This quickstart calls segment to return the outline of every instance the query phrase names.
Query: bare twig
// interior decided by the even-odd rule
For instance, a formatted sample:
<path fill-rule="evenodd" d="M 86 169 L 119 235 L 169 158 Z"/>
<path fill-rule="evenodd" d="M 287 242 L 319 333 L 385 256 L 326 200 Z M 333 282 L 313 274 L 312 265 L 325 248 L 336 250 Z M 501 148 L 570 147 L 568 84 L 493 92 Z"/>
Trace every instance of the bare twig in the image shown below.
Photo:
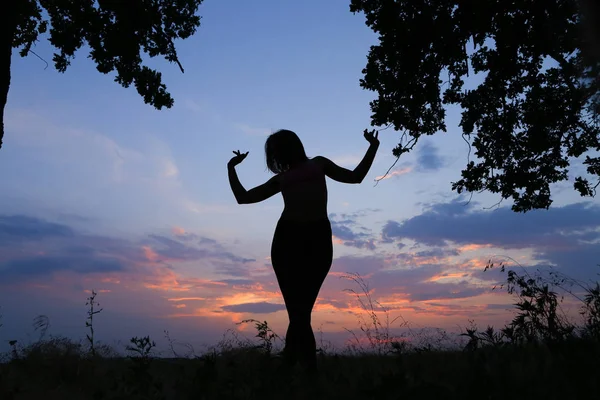
<path fill-rule="evenodd" d="M 498 202 L 493 205 L 489 207 L 483 207 L 484 210 L 486 210 L 494 208 L 494 207 L 499 208 L 500 205 L 504 199 L 502 197 Z"/>
<path fill-rule="evenodd" d="M 45 68 L 43 69 L 46 70 L 48 68 L 49 64 L 46 60 L 45 60 L 32 50 L 29 50 L 29 52 L 36 56 L 38 58 L 46 64 Z"/>
<path fill-rule="evenodd" d="M 400 157 L 403 153 L 408 152 L 415 146 L 418 140 L 416 137 L 413 137 L 401 150 L 399 155 L 397 156 L 395 161 L 394 162 L 382 177 L 375 179 L 376 182 L 374 186 L 378 186 L 379 181 L 383 180 L 388 176 L 390 172 L 398 162 Z M 406 132 L 405 132 L 402 137 L 403 139 L 406 135 Z"/>

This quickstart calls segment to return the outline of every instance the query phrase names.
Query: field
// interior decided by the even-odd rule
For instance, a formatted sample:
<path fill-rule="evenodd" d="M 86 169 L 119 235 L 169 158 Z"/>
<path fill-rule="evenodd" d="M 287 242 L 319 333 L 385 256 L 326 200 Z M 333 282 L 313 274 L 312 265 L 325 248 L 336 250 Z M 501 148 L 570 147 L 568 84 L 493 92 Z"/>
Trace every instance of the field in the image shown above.
<path fill-rule="evenodd" d="M 7 400 L 27 399 L 322 399 L 338 398 L 343 399 L 522 399 L 592 399 L 600 392 L 600 346 L 594 341 L 575 340 L 551 346 L 543 345 L 508 346 L 500 348 L 489 347 L 471 351 L 417 351 L 404 354 L 347 356 L 339 355 L 321 356 L 319 376 L 308 376 L 299 370 L 286 370 L 280 360 L 257 349 L 241 349 L 189 359 L 88 357 L 69 341 L 62 339 L 50 339 L 29 351 L 25 357 L 0 365 L 0 398 Z"/>
<path fill-rule="evenodd" d="M 509 271 L 507 285 L 509 293 L 515 296 L 515 317 L 510 324 L 498 330 L 490 327 L 480 331 L 474 324 L 455 338 L 440 330 L 436 335 L 424 336 L 423 332 L 404 337 L 391 337 L 388 324 L 383 322 L 366 289 L 359 299 L 367 317 L 353 346 L 334 352 L 321 342 L 319 352 L 319 372 L 315 375 L 306 374 L 299 366 L 287 367 L 277 353 L 279 337 L 273 333 L 266 322 L 251 320 L 257 331 L 256 340 L 243 340 L 232 334 L 203 354 L 179 354 L 173 349 L 171 358 L 154 356 L 155 342 L 149 337 L 131 338 L 124 355 L 97 342 L 94 337 L 94 316 L 100 313 L 93 293 L 88 300 L 88 336 L 79 342 L 67 338 L 46 336 L 47 319 L 40 317 L 35 321 L 41 339 L 25 346 L 12 341 L 12 351 L 4 356 L 0 368 L 0 400 L 38 399 L 372 399 L 596 399 L 600 390 L 600 285 L 583 287 L 581 298 L 575 291 L 565 290 L 582 301 L 580 325 L 573 325 L 560 311 L 561 296 L 557 289 L 566 288 L 564 278 L 549 281 Z M 168 343 L 173 342 L 166 331 Z"/>

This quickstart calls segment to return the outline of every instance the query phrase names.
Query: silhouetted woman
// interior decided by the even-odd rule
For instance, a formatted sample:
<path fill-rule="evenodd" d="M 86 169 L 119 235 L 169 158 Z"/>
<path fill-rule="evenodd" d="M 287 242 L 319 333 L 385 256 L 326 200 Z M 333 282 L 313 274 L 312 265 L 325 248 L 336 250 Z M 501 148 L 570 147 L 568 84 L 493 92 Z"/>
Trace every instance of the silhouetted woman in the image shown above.
<path fill-rule="evenodd" d="M 378 133 L 365 131 L 364 136 L 370 145 L 363 159 L 354 170 L 345 169 L 326 158 L 319 156 L 312 158 L 307 157 L 302 143 L 296 134 L 289 130 L 279 130 L 268 137 L 265 148 L 267 166 L 275 175 L 265 183 L 247 191 L 240 183 L 235 168 L 249 154 L 234 150 L 235 156 L 228 162 L 228 174 L 231 188 L 239 205 L 261 202 L 281 192 L 284 200 L 284 209 L 276 227 L 271 249 L 271 260 L 289 317 L 289 324 L 285 340 L 284 358 L 292 364 L 298 361 L 310 370 L 316 370 L 316 344 L 311 325 L 311 313 L 321 287 L 330 269 L 333 258 L 332 232 L 327 210 L 327 197 L 326 176 L 338 182 L 357 184 L 362 182 L 371 166 L 379 146 Z"/>

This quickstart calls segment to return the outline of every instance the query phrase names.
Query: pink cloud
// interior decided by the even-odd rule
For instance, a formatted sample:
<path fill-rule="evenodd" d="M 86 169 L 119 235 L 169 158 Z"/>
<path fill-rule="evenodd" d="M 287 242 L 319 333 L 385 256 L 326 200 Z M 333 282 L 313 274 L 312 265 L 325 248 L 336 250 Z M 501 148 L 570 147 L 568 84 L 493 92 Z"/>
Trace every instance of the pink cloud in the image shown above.
<path fill-rule="evenodd" d="M 386 175 L 385 175 L 378 176 L 374 179 L 378 181 L 388 179 L 399 176 L 404 175 L 412 171 L 412 167 L 406 166 L 408 167 L 403 167 L 390 172 Z"/>

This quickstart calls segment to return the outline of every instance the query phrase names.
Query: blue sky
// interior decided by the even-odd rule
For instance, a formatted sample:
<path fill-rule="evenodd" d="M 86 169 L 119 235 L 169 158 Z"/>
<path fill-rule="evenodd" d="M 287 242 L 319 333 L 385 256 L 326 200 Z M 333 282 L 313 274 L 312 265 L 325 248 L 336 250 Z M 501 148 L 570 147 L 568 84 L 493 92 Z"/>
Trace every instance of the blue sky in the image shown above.
<path fill-rule="evenodd" d="M 106 342 L 147 334 L 159 335 L 166 328 L 179 338 L 211 342 L 243 318 L 267 319 L 283 335 L 287 319 L 268 259 L 272 233 L 283 204 L 280 195 L 258 205 L 237 206 L 228 186 L 226 164 L 235 149 L 251 152 L 237 172 L 247 189 L 268 180 L 262 151 L 267 134 L 282 127 L 299 133 L 309 156 L 323 155 L 350 169 L 358 163 L 368 146 L 361 133 L 370 123 L 369 101 L 376 95 L 358 86 L 368 49 L 377 39 L 365 24 L 363 16 L 350 14 L 346 1 L 208 1 L 201 6 L 202 24 L 194 37 L 176 44 L 185 73 L 165 61 L 151 60 L 149 64 L 160 69 L 176 106 L 160 112 L 145 104 L 133 88 L 125 89 L 100 73 L 82 50 L 64 75 L 34 57 L 13 57 L 11 89 L 5 118 L 6 134 L 0 157 L 0 311 L 4 316 L 0 340 L 31 334 L 31 319 L 40 313 L 50 316 L 53 333 L 83 337 L 86 291 L 95 288 L 105 309 L 99 319 L 98 336 Z M 400 135 L 390 129 L 380 133 L 381 147 L 369 175 L 361 185 L 345 185 L 329 181 L 329 206 L 335 239 L 335 262 L 314 312 L 313 324 L 334 336 L 355 327 L 357 306 L 343 289 L 353 287 L 351 282 L 338 278 L 343 272 L 358 272 L 366 276 L 377 298 L 394 312 L 422 326 L 454 326 L 472 320 L 502 324 L 509 316 L 502 305 L 512 302 L 507 295 L 489 291 L 499 276 L 480 272 L 491 256 L 508 255 L 527 265 L 553 265 L 581 279 L 595 279 L 600 261 L 600 212 L 597 200 L 582 199 L 565 184 L 557 185 L 552 209 L 516 215 L 509 210 L 510 202 L 503 202 L 500 209 L 486 210 L 500 199 L 490 194 L 476 194 L 470 204 L 450 190 L 450 181 L 457 180 L 467 160 L 467 148 L 457 127 L 460 113 L 450 108 L 447 120 L 449 132 L 422 139 L 414 151 L 402 157 L 390 177 L 373 186 L 393 162 L 392 150 Z M 53 49 L 43 39 L 34 50 L 47 61 L 52 59 Z"/>

